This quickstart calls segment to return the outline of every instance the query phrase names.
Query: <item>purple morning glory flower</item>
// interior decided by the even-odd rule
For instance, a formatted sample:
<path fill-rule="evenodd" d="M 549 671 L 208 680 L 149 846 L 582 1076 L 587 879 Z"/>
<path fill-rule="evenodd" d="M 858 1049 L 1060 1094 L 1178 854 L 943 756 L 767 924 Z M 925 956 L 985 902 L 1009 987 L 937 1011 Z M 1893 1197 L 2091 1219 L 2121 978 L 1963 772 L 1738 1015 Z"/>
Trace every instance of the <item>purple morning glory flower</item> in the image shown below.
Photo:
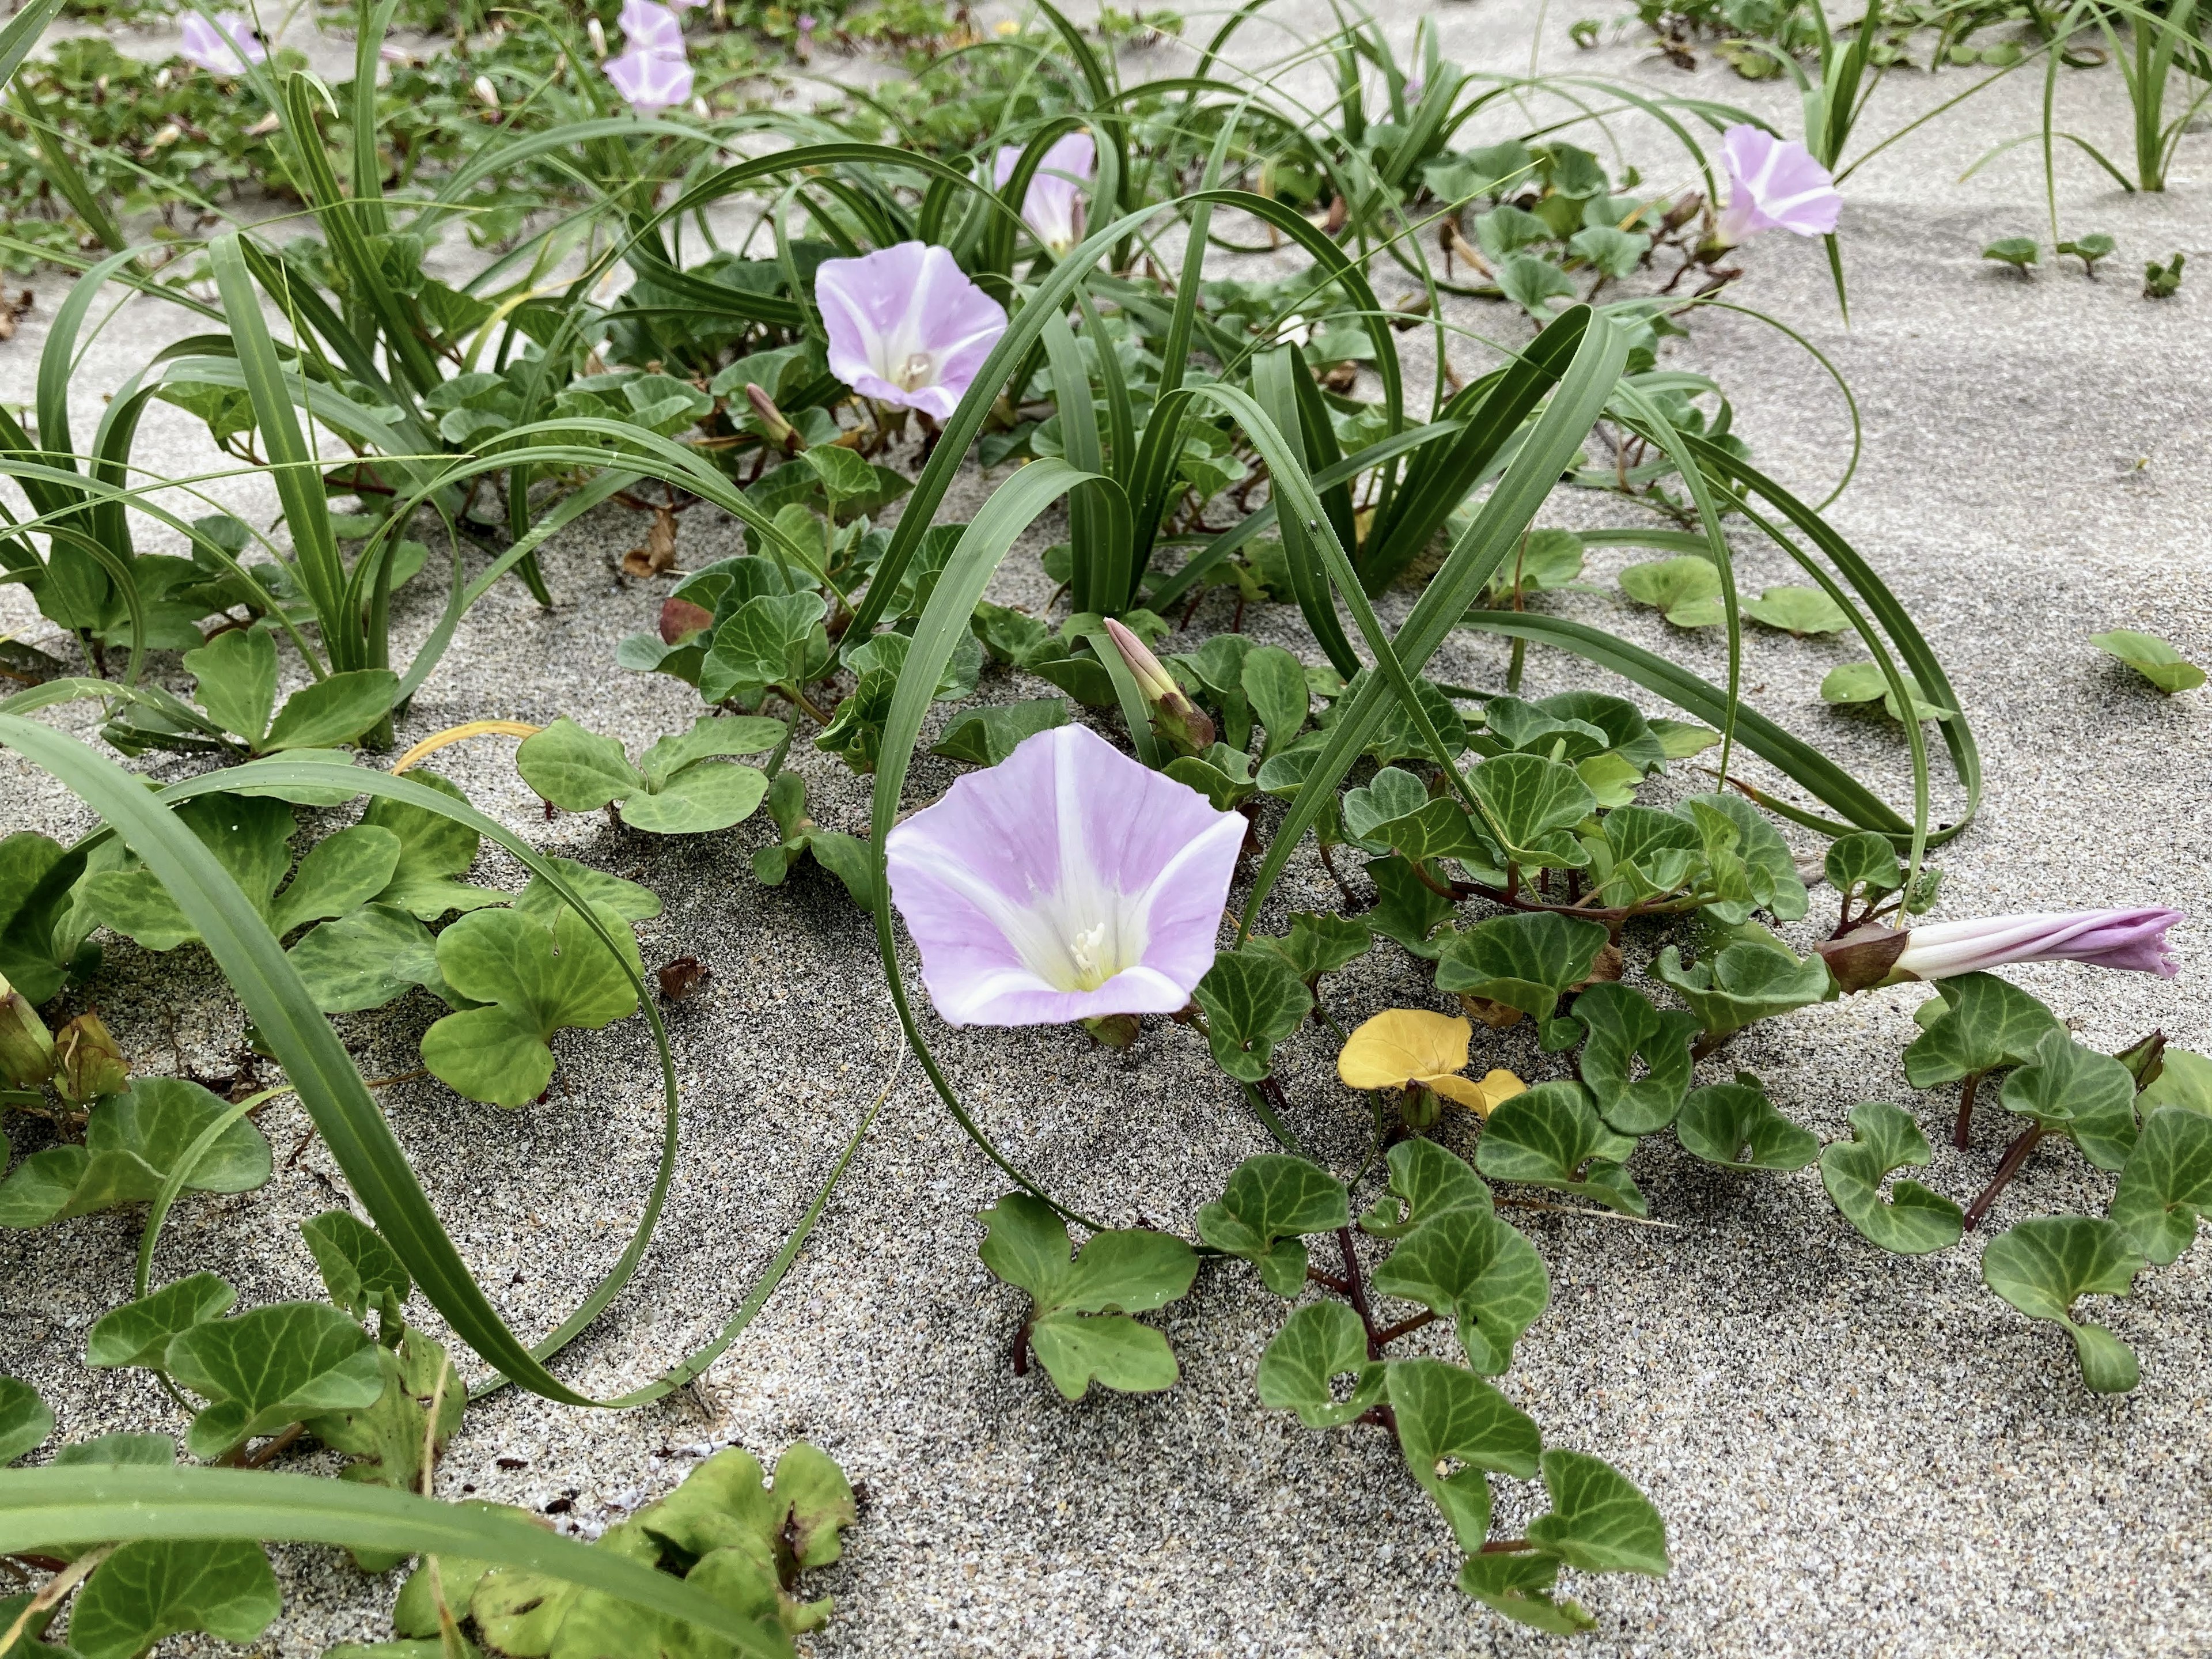
<path fill-rule="evenodd" d="M 1084 192 L 1079 181 L 1091 179 L 1096 158 L 1095 143 L 1088 133 L 1076 132 L 1064 136 L 1046 150 L 1027 190 L 1020 213 L 1036 239 L 1058 258 L 1083 240 L 1085 219 Z M 1012 146 L 1000 149 L 994 163 L 994 186 L 1002 190 L 1012 176 L 1023 150 Z"/>
<path fill-rule="evenodd" d="M 1181 1010 L 1213 962 L 1223 907 L 1246 830 L 1241 815 L 1217 811 L 1197 792 L 1131 759 L 1084 726 L 1067 726 L 1029 737 L 1000 765 L 959 778 L 943 799 L 892 829 L 885 847 L 892 899 L 921 951 L 923 981 L 939 1013 L 951 1024 L 1026 1025 Z"/>
<path fill-rule="evenodd" d="M 648 0 L 626 0 L 617 19 L 629 50 L 684 58 L 687 50 L 680 21 L 668 6 Z"/>
<path fill-rule="evenodd" d="M 1876 923 L 1863 926 L 1819 947 L 1841 988 L 1850 991 L 1907 980 L 1937 980 L 2013 963 L 2067 961 L 2173 977 L 2179 969 L 2165 936 L 2185 914 L 2172 908 L 2145 907 L 2051 914 L 2007 915 L 1915 927 L 1901 933 Z"/>
<path fill-rule="evenodd" d="M 1799 142 L 1784 140 L 1747 123 L 1729 127 L 1723 136 L 1722 161 L 1730 184 L 1729 199 L 1719 219 L 1715 239 L 1723 246 L 1733 246 L 1761 231 L 1781 228 L 1802 236 L 1826 234 L 1835 230 L 1843 201 L 1829 173 Z"/>
<path fill-rule="evenodd" d="M 1005 309 L 962 272 L 948 248 L 915 240 L 855 258 L 825 260 L 817 270 L 814 295 L 828 335 L 830 371 L 854 390 L 893 406 L 920 410 L 940 421 L 949 418 L 1008 324 Z"/>
<path fill-rule="evenodd" d="M 690 95 L 694 74 L 686 59 L 632 48 L 604 65 L 604 72 L 636 114 L 650 115 L 682 103 Z"/>
<path fill-rule="evenodd" d="M 267 49 L 253 33 L 252 20 L 242 13 L 229 11 L 218 14 L 212 21 L 197 14 L 184 19 L 179 53 L 200 68 L 219 76 L 241 75 L 249 66 L 266 61 Z"/>

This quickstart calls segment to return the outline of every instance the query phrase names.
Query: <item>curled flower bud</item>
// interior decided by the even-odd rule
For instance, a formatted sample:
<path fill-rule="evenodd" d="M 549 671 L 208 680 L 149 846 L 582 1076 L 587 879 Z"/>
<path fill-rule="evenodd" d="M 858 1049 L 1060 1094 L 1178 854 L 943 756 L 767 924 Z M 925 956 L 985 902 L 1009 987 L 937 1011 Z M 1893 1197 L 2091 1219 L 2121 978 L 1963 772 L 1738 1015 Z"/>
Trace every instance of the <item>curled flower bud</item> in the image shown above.
<path fill-rule="evenodd" d="M 796 430 L 784 416 L 768 392 L 756 383 L 748 382 L 744 389 L 748 400 L 766 430 L 766 434 L 771 441 L 787 450 L 805 447 Z"/>
<path fill-rule="evenodd" d="M 1118 622 L 1109 618 L 1103 623 L 1107 633 L 1136 679 L 1142 695 L 1152 709 L 1155 730 L 1180 751 L 1200 755 L 1212 747 L 1216 732 L 1211 719 L 1195 706 L 1171 675 L 1137 635 Z"/>
<path fill-rule="evenodd" d="M 471 89 L 476 98 L 487 107 L 495 111 L 501 108 L 501 102 L 496 88 L 488 76 L 479 75 L 473 82 Z"/>
<path fill-rule="evenodd" d="M 604 59 L 608 54 L 608 46 L 604 27 L 599 21 L 595 17 L 587 20 L 586 27 L 592 52 L 596 58 Z"/>
<path fill-rule="evenodd" d="M 54 1048 L 58 1062 L 53 1084 L 64 1100 L 73 1106 L 84 1106 L 102 1097 L 121 1093 L 128 1087 L 129 1070 L 118 1042 L 97 1015 L 88 1012 L 70 1021 L 55 1036 Z"/>
<path fill-rule="evenodd" d="M 2152 972 L 2171 979 L 2179 969 L 2165 935 L 2185 915 L 2171 908 L 2144 907 L 2045 915 L 2016 915 L 1916 927 L 1903 933 L 1870 922 L 1817 947 L 1844 992 L 1911 980 L 1933 981 L 2009 964 L 2065 960 L 2124 970 Z"/>
<path fill-rule="evenodd" d="M 45 1083 L 53 1070 L 53 1041 L 41 1018 L 27 1001 L 0 976 L 0 1083 L 15 1089 L 33 1089 Z"/>

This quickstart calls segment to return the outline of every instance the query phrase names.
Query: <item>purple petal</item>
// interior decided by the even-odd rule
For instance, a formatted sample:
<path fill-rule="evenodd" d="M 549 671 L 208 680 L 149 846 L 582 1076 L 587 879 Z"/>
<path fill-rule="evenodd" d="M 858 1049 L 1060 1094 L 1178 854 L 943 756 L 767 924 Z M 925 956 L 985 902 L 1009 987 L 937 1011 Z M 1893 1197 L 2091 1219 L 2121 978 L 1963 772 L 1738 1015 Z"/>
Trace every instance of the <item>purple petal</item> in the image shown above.
<path fill-rule="evenodd" d="M 1175 1012 L 1212 965 L 1226 896 L 1246 830 L 1240 814 L 1218 811 L 1194 791 L 1132 760 L 1084 726 L 1064 726 L 1026 738 L 1002 764 L 959 779 L 943 799 L 894 828 L 885 845 L 891 896 L 922 954 L 924 983 L 940 1015 L 951 1025 L 1050 1024 L 1116 1013 Z"/>
<path fill-rule="evenodd" d="M 626 0 L 617 21 L 629 52 L 653 52 L 679 58 L 687 56 L 681 21 L 668 6 L 648 0 Z"/>
<path fill-rule="evenodd" d="M 1083 230 L 1084 191 L 1077 180 L 1089 180 L 1096 162 L 1095 144 L 1089 133 L 1077 132 L 1066 135 L 1046 150 L 1025 195 L 1022 211 L 1024 219 L 1042 244 L 1056 254 L 1062 254 L 1081 240 Z"/>
<path fill-rule="evenodd" d="M 1004 308 L 966 276 L 947 249 L 912 240 L 856 258 L 824 261 L 817 272 L 815 296 L 829 338 L 830 371 L 855 391 L 896 407 L 917 409 L 941 421 L 949 418 L 1007 325 Z"/>
<path fill-rule="evenodd" d="M 633 49 L 605 63 L 603 72 L 635 112 L 646 116 L 682 103 L 690 95 L 694 73 L 685 59 Z"/>
<path fill-rule="evenodd" d="M 1732 189 L 1718 228 L 1719 240 L 1730 246 L 1759 231 L 1781 228 L 1805 236 L 1830 234 L 1836 228 L 1843 200 L 1829 173 L 1799 142 L 1782 140 L 1747 123 L 1729 128 L 1723 137 L 1722 159 Z"/>
<path fill-rule="evenodd" d="M 240 12 L 219 13 L 212 21 L 197 13 L 183 21 L 179 53 L 197 66 L 215 74 L 230 76 L 242 73 L 251 65 L 266 61 L 267 49 L 253 33 L 252 20 Z"/>
<path fill-rule="evenodd" d="M 2179 969 L 2165 935 L 2185 914 L 2171 908 L 2150 907 L 1986 918 L 1912 927 L 1895 969 L 1923 980 L 1935 980 L 2006 964 L 2068 960 L 2119 969 L 2153 972 L 2171 979 Z"/>

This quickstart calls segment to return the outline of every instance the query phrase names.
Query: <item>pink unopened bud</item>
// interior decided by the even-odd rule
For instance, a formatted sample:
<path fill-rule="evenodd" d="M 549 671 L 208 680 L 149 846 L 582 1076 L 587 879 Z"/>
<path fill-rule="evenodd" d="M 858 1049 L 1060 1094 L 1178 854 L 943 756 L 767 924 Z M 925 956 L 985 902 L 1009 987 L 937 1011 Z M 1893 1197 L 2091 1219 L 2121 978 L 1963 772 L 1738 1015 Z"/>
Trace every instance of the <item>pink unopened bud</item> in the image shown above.
<path fill-rule="evenodd" d="M 1133 632 L 1110 617 L 1104 622 L 1105 631 L 1134 677 L 1152 711 L 1155 730 L 1179 750 L 1200 755 L 1212 746 L 1216 733 L 1212 720 L 1194 705 L 1165 667 Z"/>
<path fill-rule="evenodd" d="M 784 416 L 768 392 L 756 383 L 748 382 L 744 389 L 749 403 L 765 428 L 770 441 L 787 449 L 804 447 L 796 430 Z"/>

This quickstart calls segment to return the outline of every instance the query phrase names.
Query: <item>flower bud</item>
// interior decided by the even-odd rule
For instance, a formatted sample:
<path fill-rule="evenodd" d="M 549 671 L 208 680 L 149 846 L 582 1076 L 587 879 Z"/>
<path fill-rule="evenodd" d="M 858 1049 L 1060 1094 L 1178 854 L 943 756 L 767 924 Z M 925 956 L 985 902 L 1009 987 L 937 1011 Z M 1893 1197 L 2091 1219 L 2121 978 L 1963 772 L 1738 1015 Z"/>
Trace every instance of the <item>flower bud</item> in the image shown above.
<path fill-rule="evenodd" d="M 748 382 L 744 389 L 748 401 L 766 429 L 766 434 L 771 441 L 787 451 L 805 447 L 795 429 L 765 390 L 755 383 Z"/>
<path fill-rule="evenodd" d="M 480 75 L 472 82 L 472 91 L 477 99 L 489 108 L 496 111 L 501 106 L 495 87 L 488 76 Z"/>
<path fill-rule="evenodd" d="M 1878 922 L 1867 922 L 1833 939 L 1819 944 L 1814 947 L 1826 962 L 1839 991 L 1847 994 L 1887 982 L 1909 942 L 1909 934 Z"/>
<path fill-rule="evenodd" d="M 64 1100 L 73 1106 L 86 1106 L 100 1097 L 123 1092 L 128 1086 L 129 1071 L 118 1042 L 97 1015 L 88 1012 L 70 1021 L 55 1036 L 54 1047 L 58 1062 L 54 1077 L 55 1086 Z"/>
<path fill-rule="evenodd" d="M 1212 748 L 1216 731 L 1210 718 L 1195 706 L 1170 674 L 1136 635 L 1110 617 L 1104 622 L 1104 629 L 1133 676 L 1152 712 L 1155 731 L 1180 752 L 1199 755 Z"/>
<path fill-rule="evenodd" d="M 602 24 L 596 17 L 586 21 L 586 31 L 594 57 L 604 60 L 609 49 Z"/>
<path fill-rule="evenodd" d="M 0 1085 L 19 1089 L 33 1089 L 46 1083 L 53 1070 L 53 1041 L 42 1019 L 27 1001 L 0 976 Z"/>

